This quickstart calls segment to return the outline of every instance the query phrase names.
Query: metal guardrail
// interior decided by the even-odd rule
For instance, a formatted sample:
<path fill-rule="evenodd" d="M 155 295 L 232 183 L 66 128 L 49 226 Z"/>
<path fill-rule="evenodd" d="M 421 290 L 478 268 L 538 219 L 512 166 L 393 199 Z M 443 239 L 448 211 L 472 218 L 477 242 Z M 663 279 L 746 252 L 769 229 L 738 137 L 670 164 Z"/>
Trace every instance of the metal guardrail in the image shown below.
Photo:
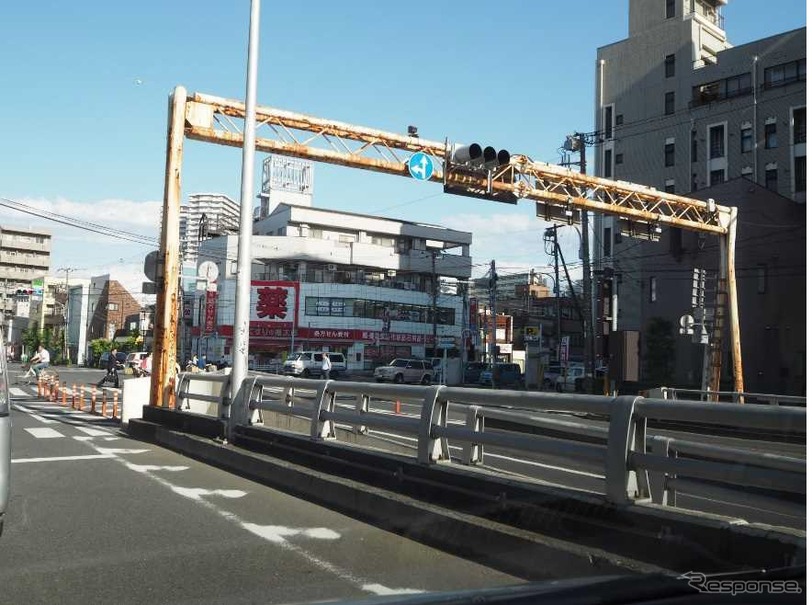
<path fill-rule="evenodd" d="M 609 397 L 535 392 L 498 391 L 439 386 L 415 386 L 319 380 L 277 376 L 253 376 L 246 379 L 240 400 L 228 402 L 228 376 L 181 374 L 178 402 L 193 399 L 220 403 L 220 418 L 228 418 L 230 430 L 249 424 L 265 411 L 308 418 L 312 440 L 336 440 L 336 424 L 348 425 L 357 433 L 366 433 L 371 429 L 393 430 L 417 438 L 416 459 L 426 465 L 451 463 L 449 440 L 462 443 L 461 464 L 481 465 L 486 445 L 535 455 L 565 457 L 575 465 L 603 466 L 604 496 L 612 503 L 648 502 L 660 505 L 676 505 L 677 492 L 700 485 L 721 500 L 742 506 L 759 499 L 769 511 L 769 502 L 789 494 L 806 494 L 806 463 L 804 459 L 752 450 L 647 434 L 647 422 L 668 420 L 739 429 L 769 429 L 802 436 L 806 434 L 806 408 L 646 399 L 640 396 Z M 397 415 L 370 408 L 371 399 L 419 404 L 420 415 Z M 222 382 L 220 395 L 195 395 L 189 392 L 190 381 Z M 533 412 L 561 412 L 571 414 L 587 414 L 606 424 L 588 423 L 553 415 L 542 417 Z M 487 418 L 507 420 L 525 430 L 487 430 Z M 449 406 L 464 411 L 465 422 L 450 422 Z M 533 434 L 529 427 L 553 430 L 556 436 Z"/>
<path fill-rule="evenodd" d="M 705 391 L 698 389 L 692 389 L 664 387 L 655 390 L 657 395 L 662 395 L 658 398 L 674 400 L 695 400 L 706 401 L 709 396 L 715 396 L 721 401 L 726 400 L 730 402 L 757 403 L 773 405 L 782 405 L 806 407 L 806 397 L 775 394 L 742 392 L 734 391 Z"/>
<path fill-rule="evenodd" d="M 178 383 L 176 389 L 176 406 L 178 410 L 183 409 L 184 402 L 186 405 L 186 410 L 191 409 L 190 401 L 199 401 L 211 403 L 216 403 L 221 411 L 221 417 L 224 417 L 225 410 L 228 406 L 229 391 L 231 374 L 201 373 L 184 372 L 178 375 Z M 218 383 L 221 385 L 219 394 L 213 395 L 192 392 L 190 389 L 193 382 L 198 383 Z"/>

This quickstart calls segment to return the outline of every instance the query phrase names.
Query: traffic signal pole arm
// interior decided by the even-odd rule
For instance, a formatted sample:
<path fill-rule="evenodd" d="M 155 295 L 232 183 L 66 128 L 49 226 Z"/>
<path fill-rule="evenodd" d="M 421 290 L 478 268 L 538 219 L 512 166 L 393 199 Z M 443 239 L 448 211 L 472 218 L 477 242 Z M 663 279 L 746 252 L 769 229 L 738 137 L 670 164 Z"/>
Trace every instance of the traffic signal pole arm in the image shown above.
<path fill-rule="evenodd" d="M 533 161 L 525 155 L 512 155 L 508 163 L 482 173 L 454 164 L 452 145 L 389 132 L 257 105 L 255 148 L 260 151 L 400 176 L 409 177 L 408 160 L 413 153 L 422 152 L 433 158 L 434 170 L 428 180 L 443 183 L 447 190 L 487 193 L 497 201 L 512 201 L 523 198 L 536 201 L 538 217 L 545 215 L 538 210 L 546 206 L 567 210 L 585 210 L 621 218 L 637 224 L 669 226 L 721 236 L 720 247 L 733 248 L 735 229 L 728 238 L 728 229 L 731 224 L 731 208 L 682 196 L 661 192 L 649 187 L 580 174 L 554 165 Z M 245 107 L 244 102 L 198 93 L 188 93 L 178 86 L 171 95 L 167 143 L 167 166 L 160 257 L 164 269 L 157 296 L 155 354 L 158 367 L 153 377 L 150 399 L 153 405 L 169 405 L 174 402 L 172 370 L 176 346 L 179 257 L 177 237 L 183 145 L 182 138 L 242 148 Z M 731 319 L 738 318 L 733 253 L 721 257 L 720 283 L 727 291 Z M 742 391 L 740 343 L 737 326 L 731 326 L 731 348 L 734 360 L 734 388 Z M 720 363 L 711 370 L 718 375 L 722 368 Z M 723 285 L 721 275 L 728 277 Z"/>

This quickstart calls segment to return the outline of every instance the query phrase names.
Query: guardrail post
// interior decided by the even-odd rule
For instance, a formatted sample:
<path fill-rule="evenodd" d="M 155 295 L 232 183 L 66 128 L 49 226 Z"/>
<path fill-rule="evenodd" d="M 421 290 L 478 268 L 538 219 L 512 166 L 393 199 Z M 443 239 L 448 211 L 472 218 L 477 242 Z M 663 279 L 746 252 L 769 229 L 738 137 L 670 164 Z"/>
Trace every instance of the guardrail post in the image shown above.
<path fill-rule="evenodd" d="M 326 380 L 317 392 L 317 397 L 318 405 L 314 406 L 314 412 L 311 424 L 311 438 L 315 440 L 332 440 L 336 439 L 335 424 L 333 420 L 322 420 L 322 412 L 334 412 L 335 402 L 335 392 L 330 390 L 330 386 L 333 380 Z"/>
<path fill-rule="evenodd" d="M 369 408 L 369 401 L 370 397 L 366 394 L 360 393 L 356 396 L 356 411 L 361 415 L 367 413 Z M 355 428 L 355 434 L 361 434 L 366 435 L 368 432 L 368 427 L 364 425 L 357 425 Z"/>
<path fill-rule="evenodd" d="M 256 377 L 245 377 L 234 399 L 230 399 L 230 384 L 232 379 L 229 373 L 226 379 L 222 382 L 219 397 L 218 410 L 219 418 L 223 426 L 224 433 L 223 437 L 229 442 L 233 441 L 236 425 L 241 424 L 249 424 L 251 419 L 250 398 Z"/>
<path fill-rule="evenodd" d="M 676 506 L 676 493 L 674 489 L 669 486 L 669 479 L 675 478 L 671 475 L 664 472 L 656 472 L 649 476 L 650 487 L 652 502 L 658 504 L 670 506 Z M 677 458 L 677 452 L 672 447 L 673 439 L 661 436 L 653 436 L 651 442 L 651 451 L 652 455 L 669 458 Z"/>
<path fill-rule="evenodd" d="M 441 392 L 446 389 L 443 385 L 436 387 L 426 387 L 421 413 L 420 426 L 418 430 L 418 463 L 427 464 L 450 460 L 447 438 L 436 438 L 432 430 L 435 425 L 446 426 L 448 414 L 448 401 L 440 397 Z"/>
<path fill-rule="evenodd" d="M 190 379 L 188 373 L 182 373 L 178 381 L 176 395 L 176 410 L 182 410 L 183 401 L 186 400 L 186 409 L 190 409 L 190 404 L 186 395 L 188 388 Z"/>
<path fill-rule="evenodd" d="M 264 424 L 261 407 L 260 407 L 263 396 L 264 388 L 262 384 L 257 385 L 258 378 L 253 376 L 250 388 L 246 390 L 248 408 L 247 413 L 246 423 L 250 425 L 256 423 L 260 423 Z M 235 410 L 232 410 L 232 415 L 235 414 Z"/>
<path fill-rule="evenodd" d="M 646 418 L 635 416 L 635 402 L 643 398 L 636 396 L 621 396 L 614 399 L 611 404 L 607 447 L 606 470 L 605 474 L 606 494 L 609 501 L 618 504 L 624 504 L 634 500 L 650 498 L 647 471 L 629 468 L 629 451 L 645 454 L 646 434 Z"/>
<path fill-rule="evenodd" d="M 468 465 L 478 465 L 483 463 L 484 453 L 484 447 L 481 443 L 465 442 L 463 448 L 462 463 Z M 484 415 L 480 406 L 470 406 L 467 411 L 466 422 L 466 427 L 470 430 L 479 433 L 484 432 Z"/>

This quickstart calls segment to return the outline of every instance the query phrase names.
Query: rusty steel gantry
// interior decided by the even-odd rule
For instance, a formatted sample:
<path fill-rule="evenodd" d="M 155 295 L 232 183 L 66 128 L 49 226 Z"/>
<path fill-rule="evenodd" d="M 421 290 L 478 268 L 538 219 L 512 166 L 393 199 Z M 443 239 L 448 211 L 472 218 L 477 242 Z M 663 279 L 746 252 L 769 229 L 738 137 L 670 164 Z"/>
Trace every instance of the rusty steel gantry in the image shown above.
<path fill-rule="evenodd" d="M 711 339 L 709 392 L 718 391 L 722 364 L 722 338 L 727 307 L 735 391 L 744 392 L 735 271 L 736 208 L 667 193 L 649 187 L 580 174 L 558 166 L 534 161 L 525 155 L 512 155 L 509 163 L 483 175 L 451 164 L 449 144 L 315 117 L 265 106 L 256 106 L 256 150 L 409 178 L 408 156 L 421 151 L 434 159 L 434 171 L 429 180 L 443 184 L 450 190 L 500 201 L 526 199 L 536 202 L 536 215 L 544 219 L 585 210 L 626 219 L 632 227 L 670 226 L 717 235 L 720 239 L 720 268 L 717 289 L 717 302 Z M 165 188 L 159 255 L 151 404 L 174 407 L 175 354 L 177 345 L 179 271 L 180 265 L 179 218 L 183 148 L 184 138 L 242 148 L 245 106 L 243 102 L 200 93 L 189 93 L 182 87 L 176 87 L 169 100 Z"/>

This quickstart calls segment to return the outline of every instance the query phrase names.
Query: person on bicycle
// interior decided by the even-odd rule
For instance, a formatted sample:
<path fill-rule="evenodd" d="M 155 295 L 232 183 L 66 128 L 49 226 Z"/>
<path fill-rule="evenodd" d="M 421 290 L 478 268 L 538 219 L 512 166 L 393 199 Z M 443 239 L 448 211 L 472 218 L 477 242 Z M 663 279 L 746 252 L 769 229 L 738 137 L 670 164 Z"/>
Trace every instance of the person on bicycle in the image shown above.
<path fill-rule="evenodd" d="M 50 355 L 48 350 L 41 344 L 38 347 L 37 353 L 31 358 L 30 365 L 36 376 L 38 378 L 41 371 L 50 366 Z"/>
<path fill-rule="evenodd" d="M 108 381 L 112 382 L 115 388 L 119 388 L 119 381 L 118 368 L 119 366 L 117 358 L 117 349 L 113 348 L 110 352 L 107 362 L 107 374 L 101 379 L 97 385 L 98 387 L 102 387 L 104 383 Z"/>

